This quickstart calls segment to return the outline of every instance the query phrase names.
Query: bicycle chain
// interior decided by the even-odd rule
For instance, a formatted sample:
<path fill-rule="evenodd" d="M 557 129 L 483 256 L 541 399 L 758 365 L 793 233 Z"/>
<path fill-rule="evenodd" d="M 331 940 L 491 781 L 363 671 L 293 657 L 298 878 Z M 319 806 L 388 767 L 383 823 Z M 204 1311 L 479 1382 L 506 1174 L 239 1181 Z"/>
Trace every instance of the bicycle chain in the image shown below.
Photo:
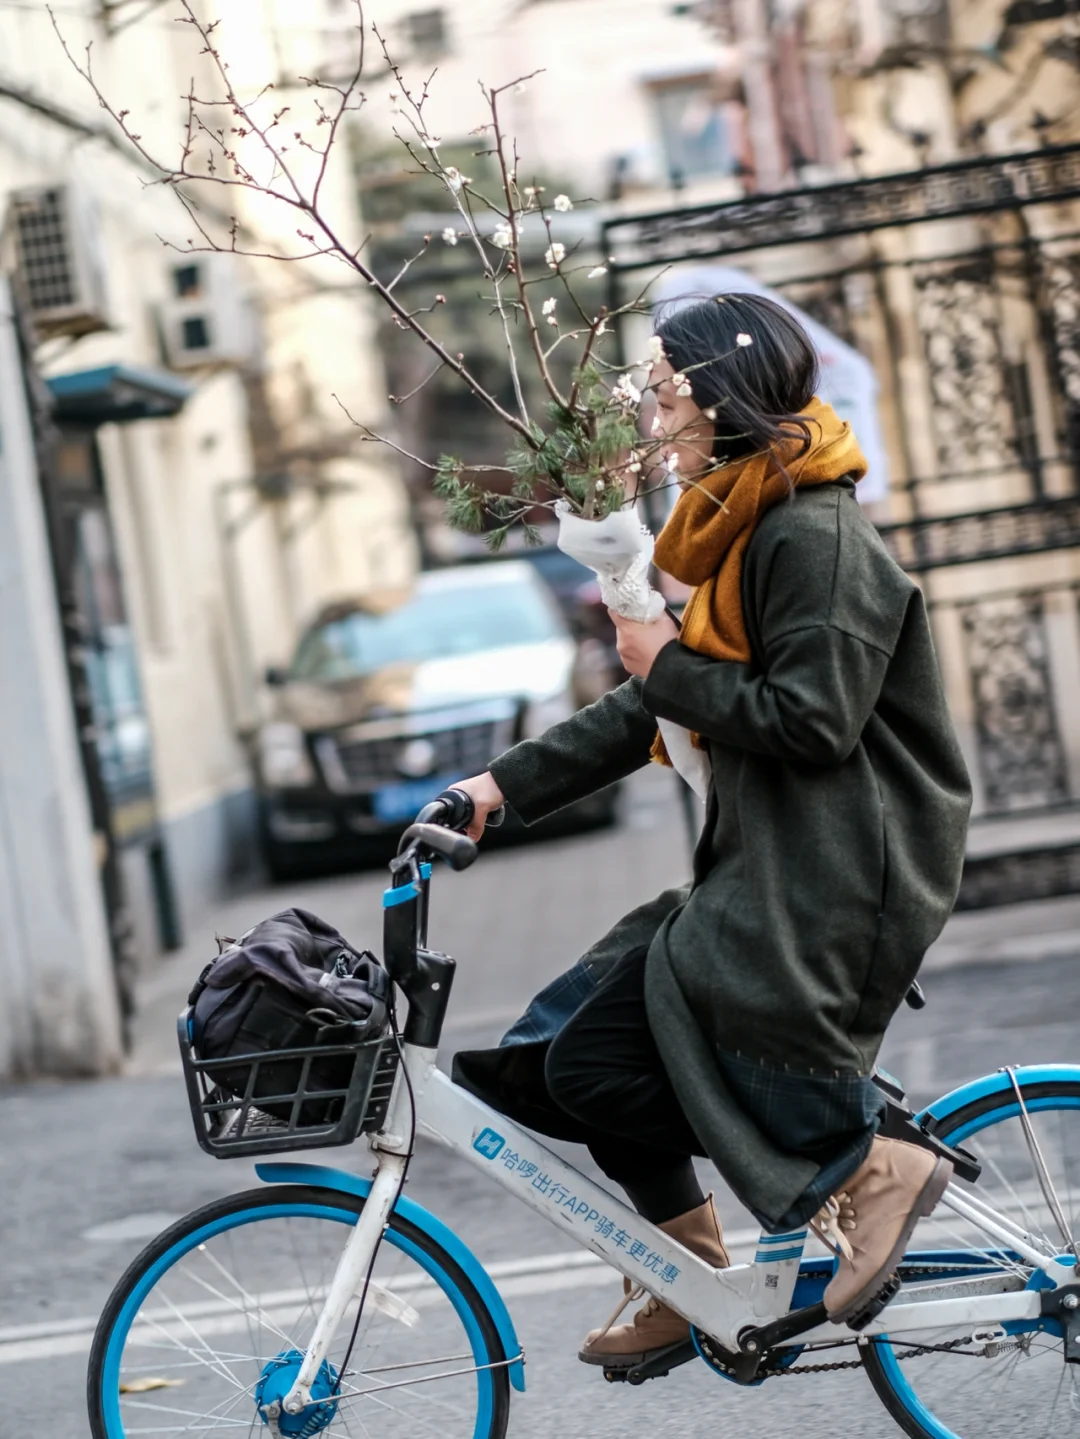
<path fill-rule="evenodd" d="M 796 1363 L 786 1366 L 778 1366 L 762 1371 L 762 1378 L 819 1373 L 834 1372 L 863 1367 L 861 1360 L 837 1361 L 821 1364 L 800 1366 Z M 947 1349 L 956 1349 L 970 1341 L 965 1338 L 943 1343 L 932 1348 L 918 1347 L 896 1354 L 897 1361 L 902 1361 Z M 923 1277 L 930 1278 L 940 1274 L 947 1265 L 905 1267 L 903 1274 L 905 1281 Z M 958 1264 L 950 1266 L 959 1270 L 970 1268 L 970 1265 Z"/>
<path fill-rule="evenodd" d="M 778 1377 L 784 1375 L 793 1375 L 832 1372 L 862 1367 L 862 1359 L 850 1361 L 835 1361 L 830 1363 L 800 1366 L 796 1364 L 784 1367 L 776 1367 L 763 1371 L 761 1377 Z M 895 1354 L 897 1361 L 902 1361 L 932 1353 L 938 1353 L 945 1349 L 955 1349 L 970 1342 L 970 1338 L 961 1338 L 928 1348 L 918 1347 Z"/>
<path fill-rule="evenodd" d="M 761 1380 L 772 1377 L 791 1376 L 833 1372 L 862 1368 L 862 1359 L 801 1365 L 794 1361 L 789 1365 L 776 1365 L 759 1370 L 755 1377 Z M 954 1268 L 959 1271 L 970 1269 L 970 1264 L 959 1263 L 952 1265 L 914 1266 L 904 1268 L 903 1277 L 905 1281 L 939 1276 L 945 1268 Z M 957 1349 L 969 1343 L 971 1338 L 967 1337 L 929 1347 L 917 1347 L 895 1354 L 899 1362 L 948 1349 Z M 719 1361 L 711 1360 L 716 1367 L 726 1369 Z"/>

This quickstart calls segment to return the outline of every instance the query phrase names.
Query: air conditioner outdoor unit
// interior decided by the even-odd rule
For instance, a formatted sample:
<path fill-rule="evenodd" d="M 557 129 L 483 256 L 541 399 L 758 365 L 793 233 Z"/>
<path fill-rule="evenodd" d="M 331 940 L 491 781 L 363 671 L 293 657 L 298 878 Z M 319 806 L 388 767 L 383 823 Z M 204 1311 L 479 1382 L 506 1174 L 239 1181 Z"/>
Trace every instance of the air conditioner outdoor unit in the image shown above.
<path fill-rule="evenodd" d="M 8 220 L 13 240 L 18 287 L 38 332 L 45 337 L 63 334 L 79 336 L 110 328 L 99 222 L 91 197 L 79 187 L 71 184 L 19 189 L 10 196 Z"/>
<path fill-rule="evenodd" d="M 227 253 L 189 254 L 169 265 L 169 297 L 159 308 L 159 318 L 166 361 L 172 368 L 180 370 L 227 364 L 243 364 L 255 356 L 258 332 L 254 308 L 244 288 L 235 258 Z"/>

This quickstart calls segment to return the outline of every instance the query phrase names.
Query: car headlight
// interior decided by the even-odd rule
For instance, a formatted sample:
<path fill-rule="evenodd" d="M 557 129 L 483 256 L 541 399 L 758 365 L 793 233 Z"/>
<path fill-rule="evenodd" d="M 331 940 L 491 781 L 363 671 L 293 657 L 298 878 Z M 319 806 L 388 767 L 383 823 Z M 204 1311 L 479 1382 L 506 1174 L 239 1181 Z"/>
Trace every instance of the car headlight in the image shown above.
<path fill-rule="evenodd" d="M 574 713 L 576 708 L 571 691 L 567 689 L 561 689 L 551 695 L 531 700 L 526 707 L 523 724 L 523 737 L 531 739 L 539 736 L 552 726 L 568 718 Z"/>
<path fill-rule="evenodd" d="M 314 783 L 316 776 L 301 729 L 293 723 L 275 722 L 264 726 L 258 733 L 257 744 L 259 767 L 263 781 L 269 786 L 278 788 L 305 787 Z"/>

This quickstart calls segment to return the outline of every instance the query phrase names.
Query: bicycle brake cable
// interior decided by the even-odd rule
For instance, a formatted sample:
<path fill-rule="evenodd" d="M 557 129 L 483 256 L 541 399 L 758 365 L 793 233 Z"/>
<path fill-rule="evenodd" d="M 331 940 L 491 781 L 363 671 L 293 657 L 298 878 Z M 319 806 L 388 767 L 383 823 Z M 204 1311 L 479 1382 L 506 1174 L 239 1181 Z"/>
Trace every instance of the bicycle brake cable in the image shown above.
<path fill-rule="evenodd" d="M 403 1192 L 415 1147 L 417 1124 L 417 1112 L 415 1095 L 411 1078 L 407 1067 L 401 1035 L 397 1023 L 394 997 L 392 993 L 387 1012 L 392 1036 L 398 1052 L 400 1071 L 404 1078 L 410 1104 L 410 1127 L 407 1153 L 395 1196 L 388 1212 L 387 1227 Z M 372 1279 L 375 1264 L 380 1250 L 386 1225 L 377 1237 L 360 1293 L 358 1306 L 348 1345 L 332 1391 L 334 1397 L 340 1396 L 341 1384 L 347 1372 L 359 1333 L 359 1329 Z"/>

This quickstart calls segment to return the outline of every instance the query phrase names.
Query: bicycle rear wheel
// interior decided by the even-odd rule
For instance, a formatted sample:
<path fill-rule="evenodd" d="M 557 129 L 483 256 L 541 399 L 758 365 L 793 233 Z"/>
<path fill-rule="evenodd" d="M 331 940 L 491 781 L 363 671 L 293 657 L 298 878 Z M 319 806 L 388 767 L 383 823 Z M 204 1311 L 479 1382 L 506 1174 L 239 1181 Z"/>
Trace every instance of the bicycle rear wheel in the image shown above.
<path fill-rule="evenodd" d="M 1021 1324 L 1009 1323 L 988 1334 L 958 1327 L 862 1344 L 859 1351 L 872 1384 L 893 1418 L 912 1439 L 1033 1439 L 1074 1432 L 1080 1423 L 1080 1366 L 1065 1364 L 1062 1333 L 1056 1320 L 1046 1319 Z M 974 1192 L 1026 1229 L 1049 1254 L 1063 1254 L 1066 1248 L 1042 1192 L 1021 1125 L 1015 1096 L 1007 1091 L 973 1100 L 937 1126 L 937 1135 L 978 1155 L 984 1170 Z M 1076 1081 L 1024 1079 L 1021 1087 L 1050 1174 L 1073 1235 L 1080 1221 L 1080 1070 Z M 982 1259 L 979 1269 L 965 1268 L 964 1251 L 990 1249 L 987 1237 L 941 1206 L 917 1231 L 904 1266 L 905 1287 L 970 1274 L 1007 1276 L 1016 1287 L 1039 1287 L 1039 1271 L 1015 1256 Z"/>
<path fill-rule="evenodd" d="M 130 1439 L 139 1435 L 193 1439 L 227 1433 L 256 1436 L 271 1432 L 260 1411 L 290 1389 L 348 1234 L 365 1205 L 361 1197 L 307 1185 L 254 1189 L 205 1206 L 162 1233 L 130 1266 L 105 1306 L 92 1347 L 87 1380 L 92 1439 Z M 417 1226 L 395 1214 L 378 1253 L 352 1354 L 345 1360 L 358 1302 L 354 1299 L 312 1391 L 316 1401 L 300 1416 L 279 1415 L 280 1434 L 295 1439 L 423 1439 L 504 1439 L 509 1415 L 509 1375 L 499 1335 L 485 1304 L 457 1263 Z"/>

